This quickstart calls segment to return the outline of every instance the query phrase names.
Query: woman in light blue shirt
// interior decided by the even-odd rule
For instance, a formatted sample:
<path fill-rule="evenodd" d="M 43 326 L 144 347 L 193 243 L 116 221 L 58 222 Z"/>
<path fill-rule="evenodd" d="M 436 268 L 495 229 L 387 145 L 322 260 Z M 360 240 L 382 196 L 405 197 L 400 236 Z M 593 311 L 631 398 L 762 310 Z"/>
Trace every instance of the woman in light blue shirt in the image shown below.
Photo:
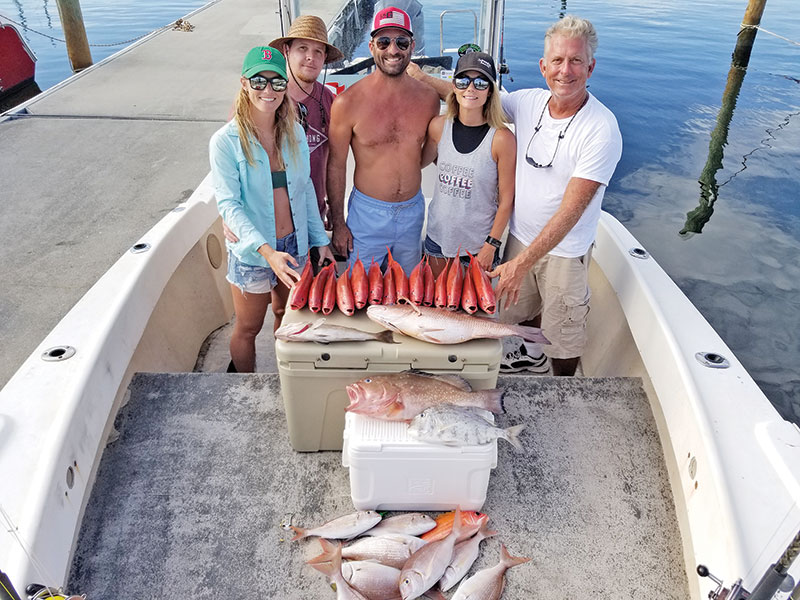
<path fill-rule="evenodd" d="M 237 97 L 234 118 L 213 135 L 210 142 L 210 164 L 218 207 L 223 220 L 238 238 L 237 242 L 226 241 L 228 252 L 228 280 L 231 284 L 236 318 L 230 344 L 231 362 L 228 371 L 251 372 L 255 370 L 255 339 L 262 327 L 268 305 L 272 302 L 276 329 L 280 326 L 290 288 L 299 278 L 310 247 L 320 247 L 320 264 L 326 259 L 334 260 L 318 209 L 316 195 L 310 176 L 309 150 L 302 127 L 296 122 L 293 103 L 286 92 L 287 80 L 285 59 L 279 51 L 268 46 L 252 48 L 244 60 L 241 81 L 242 87 Z"/>

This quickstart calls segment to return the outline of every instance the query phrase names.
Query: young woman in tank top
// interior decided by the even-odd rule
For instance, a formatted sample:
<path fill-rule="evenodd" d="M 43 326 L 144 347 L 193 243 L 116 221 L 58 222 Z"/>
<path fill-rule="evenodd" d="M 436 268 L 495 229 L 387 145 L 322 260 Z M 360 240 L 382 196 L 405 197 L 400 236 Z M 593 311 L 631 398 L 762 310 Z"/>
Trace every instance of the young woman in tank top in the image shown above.
<path fill-rule="evenodd" d="M 499 261 L 500 240 L 513 210 L 516 157 L 516 145 L 514 135 L 507 127 L 496 83 L 496 70 L 491 56 L 481 52 L 470 52 L 459 59 L 454 73 L 452 90 L 446 99 L 447 113 L 433 119 L 428 126 L 428 138 L 423 153 L 423 167 L 435 160 L 438 167 L 437 181 L 428 211 L 427 234 L 424 245 L 425 254 L 429 257 L 434 276 L 440 273 L 448 259 L 460 254 L 462 262 L 468 262 L 467 252 L 475 256 L 485 270 L 491 270 Z"/>

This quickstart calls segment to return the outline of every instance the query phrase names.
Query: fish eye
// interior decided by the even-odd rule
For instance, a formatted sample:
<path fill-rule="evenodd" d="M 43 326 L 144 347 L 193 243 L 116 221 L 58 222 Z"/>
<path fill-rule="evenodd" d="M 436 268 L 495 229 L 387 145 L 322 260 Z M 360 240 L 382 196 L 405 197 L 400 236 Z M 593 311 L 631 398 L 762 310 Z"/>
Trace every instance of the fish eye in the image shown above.
<path fill-rule="evenodd" d="M 370 383 L 373 381 L 369 378 L 365 378 L 364 381 L 364 383 Z"/>

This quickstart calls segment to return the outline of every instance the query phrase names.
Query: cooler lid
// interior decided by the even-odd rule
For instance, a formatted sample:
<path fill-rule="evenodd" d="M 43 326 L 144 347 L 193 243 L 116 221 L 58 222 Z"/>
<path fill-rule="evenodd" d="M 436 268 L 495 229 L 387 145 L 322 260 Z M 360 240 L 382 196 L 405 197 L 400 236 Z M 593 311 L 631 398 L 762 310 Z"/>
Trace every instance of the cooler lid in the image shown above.
<path fill-rule="evenodd" d="M 501 342 L 495 339 L 480 339 L 452 345 L 439 345 L 418 340 L 394 332 L 395 345 L 376 341 L 356 342 L 341 342 L 326 344 L 311 342 L 276 342 L 276 357 L 279 362 L 304 363 L 316 369 L 359 369 L 382 372 L 415 368 L 426 370 L 433 369 L 438 371 L 497 370 L 501 357 Z M 337 310 L 327 316 L 304 309 L 297 311 L 287 309 L 283 323 L 304 321 L 313 322 L 324 317 L 328 323 L 373 332 L 382 331 L 382 327 L 368 318 L 365 310 L 358 311 L 354 316 L 348 317 Z"/>

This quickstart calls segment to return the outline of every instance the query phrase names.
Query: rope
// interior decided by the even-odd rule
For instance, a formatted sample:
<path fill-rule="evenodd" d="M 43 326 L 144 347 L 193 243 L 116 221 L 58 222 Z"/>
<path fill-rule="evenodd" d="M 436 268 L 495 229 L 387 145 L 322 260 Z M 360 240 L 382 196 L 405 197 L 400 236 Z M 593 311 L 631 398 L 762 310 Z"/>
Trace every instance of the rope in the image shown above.
<path fill-rule="evenodd" d="M 175 23 L 171 23 L 155 30 L 127 40 L 118 42 L 103 44 L 87 44 L 91 47 L 110 47 L 130 44 L 154 33 L 162 31 L 172 27 L 177 30 L 190 31 L 189 29 L 181 29 L 178 25 L 179 22 L 188 23 L 180 19 Z M 36 30 L 15 21 L 0 13 L 0 17 L 5 20 L 24 29 L 25 31 L 34 33 L 41 36 L 57 42 L 66 43 L 66 40 L 59 38 L 50 35 Z"/>
<path fill-rule="evenodd" d="M 762 31 L 767 34 L 771 35 L 786 41 L 797 46 L 800 46 L 800 43 L 797 42 L 790 39 L 769 31 L 763 28 L 758 25 L 749 25 L 744 23 L 740 25 L 742 29 L 756 29 Z"/>

